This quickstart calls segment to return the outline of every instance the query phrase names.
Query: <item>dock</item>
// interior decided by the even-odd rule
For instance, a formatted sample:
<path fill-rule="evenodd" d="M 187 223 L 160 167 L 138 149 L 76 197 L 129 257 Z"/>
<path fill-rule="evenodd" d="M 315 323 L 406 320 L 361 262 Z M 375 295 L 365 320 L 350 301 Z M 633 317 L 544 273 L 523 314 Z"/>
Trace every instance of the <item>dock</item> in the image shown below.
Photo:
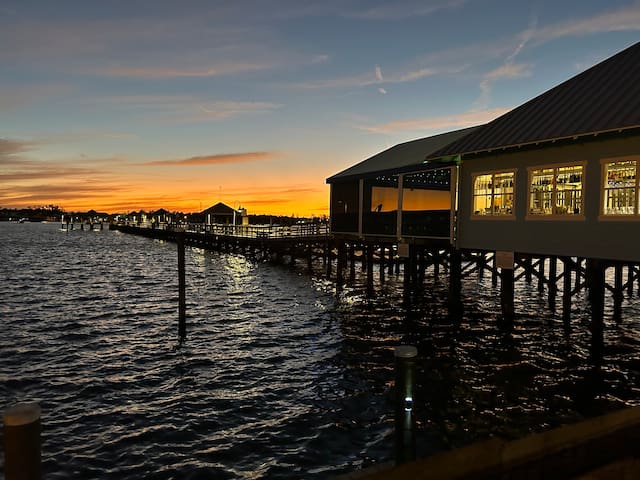
<path fill-rule="evenodd" d="M 110 229 L 160 240 L 175 242 L 178 233 L 184 232 L 184 244 L 187 246 L 228 253 L 242 254 L 252 258 L 294 264 L 297 259 L 306 260 L 309 265 L 320 257 L 326 262 L 329 254 L 331 237 L 327 225 L 319 223 L 309 223 L 287 226 L 263 225 L 205 224 L 199 224 L 179 226 L 175 225 L 157 225 L 153 226 L 124 224 L 115 223 L 110 225 Z"/>

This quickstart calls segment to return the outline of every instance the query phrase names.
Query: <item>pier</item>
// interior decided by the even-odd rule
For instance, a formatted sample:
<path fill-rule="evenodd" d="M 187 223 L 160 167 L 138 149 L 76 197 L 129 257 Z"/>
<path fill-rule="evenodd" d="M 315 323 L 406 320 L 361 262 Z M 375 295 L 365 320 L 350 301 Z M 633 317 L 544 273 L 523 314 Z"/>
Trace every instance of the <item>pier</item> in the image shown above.
<path fill-rule="evenodd" d="M 590 328 L 594 338 L 596 353 L 602 341 L 605 302 L 612 303 L 612 321 L 619 322 L 623 321 L 623 306 L 625 299 L 640 295 L 640 263 L 575 257 L 451 248 L 446 241 L 431 239 L 410 243 L 401 243 L 380 238 L 357 239 L 339 234 L 330 234 L 326 224 L 305 224 L 286 226 L 214 224 L 188 225 L 184 232 L 184 245 L 219 252 L 241 254 L 247 257 L 292 265 L 298 261 L 305 262 L 310 272 L 319 269 L 326 278 L 335 282 L 337 291 L 355 280 L 356 271 L 365 272 L 367 295 L 375 295 L 375 286 L 384 284 L 388 276 L 401 276 L 407 301 L 423 289 L 426 280 L 448 282 L 450 318 L 455 321 L 462 313 L 462 279 L 491 277 L 492 286 L 500 288 L 500 298 L 496 300 L 505 321 L 513 322 L 518 314 L 514 306 L 514 286 L 517 281 L 535 286 L 538 293 L 546 296 L 549 311 L 561 310 L 566 329 L 571 327 L 571 315 L 573 300 L 580 295 L 586 295 L 592 306 L 592 323 Z M 111 224 L 110 229 L 155 239 L 176 242 L 178 229 L 170 225 L 146 226 Z"/>
<path fill-rule="evenodd" d="M 155 239 L 176 242 L 178 232 L 184 232 L 184 244 L 187 246 L 228 253 L 242 254 L 252 258 L 293 264 L 298 260 L 304 260 L 310 265 L 319 258 L 326 262 L 330 253 L 330 237 L 327 224 L 314 223 L 288 226 L 258 225 L 211 224 L 194 224 L 183 227 L 172 225 L 142 226 L 125 224 L 111 224 L 110 229 Z"/>

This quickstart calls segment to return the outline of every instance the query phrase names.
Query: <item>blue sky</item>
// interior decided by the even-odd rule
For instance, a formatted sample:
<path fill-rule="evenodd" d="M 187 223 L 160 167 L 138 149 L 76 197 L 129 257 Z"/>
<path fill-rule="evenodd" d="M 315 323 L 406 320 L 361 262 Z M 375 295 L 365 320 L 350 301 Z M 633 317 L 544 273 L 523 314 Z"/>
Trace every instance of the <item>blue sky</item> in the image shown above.
<path fill-rule="evenodd" d="M 96 208 L 113 212 L 160 208 L 194 211 L 219 201 L 247 207 L 250 213 L 321 215 L 328 211 L 328 190 L 325 178 L 396 143 L 488 121 L 638 41 L 640 30 L 640 1 L 570 1 L 436 0 L 387 2 L 346 0 L 304 1 L 3 1 L 0 8 L 0 207 L 57 204 L 69 210 Z"/>

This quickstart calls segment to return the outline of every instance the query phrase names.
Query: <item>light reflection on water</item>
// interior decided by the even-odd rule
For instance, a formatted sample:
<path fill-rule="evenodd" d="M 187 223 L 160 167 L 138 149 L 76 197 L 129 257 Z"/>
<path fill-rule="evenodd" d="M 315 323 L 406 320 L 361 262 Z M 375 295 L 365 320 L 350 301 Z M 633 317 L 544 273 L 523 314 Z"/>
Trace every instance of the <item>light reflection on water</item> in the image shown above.
<path fill-rule="evenodd" d="M 560 312 L 549 313 L 546 297 L 539 294 L 535 284 L 516 283 L 518 318 L 511 330 L 497 324 L 499 290 L 491 287 L 490 279 L 467 278 L 463 283 L 465 314 L 460 322 L 449 321 L 446 306 L 446 277 L 437 282 L 427 278 L 423 292 L 416 294 L 409 309 L 402 308 L 402 276 L 390 275 L 372 299 L 365 296 L 362 273 L 336 296 L 332 283 L 322 278 L 321 263 L 312 279 L 300 269 L 254 262 L 238 256 L 187 249 L 188 339 L 177 350 L 177 283 L 175 245 L 113 232 L 60 232 L 55 224 L 0 224 L 2 275 L 0 313 L 5 334 L 0 338 L 0 396 L 3 408 L 18 400 L 38 400 L 43 408 L 45 473 L 49 478 L 322 478 L 392 458 L 392 424 L 393 346 L 403 342 L 419 347 L 417 410 L 420 456 L 492 436 L 512 438 L 640 402 L 638 375 L 640 368 L 639 301 L 625 302 L 622 324 L 606 322 L 604 359 L 599 367 L 591 361 L 587 303 L 582 298 L 575 301 L 571 330 L 564 330 Z"/>

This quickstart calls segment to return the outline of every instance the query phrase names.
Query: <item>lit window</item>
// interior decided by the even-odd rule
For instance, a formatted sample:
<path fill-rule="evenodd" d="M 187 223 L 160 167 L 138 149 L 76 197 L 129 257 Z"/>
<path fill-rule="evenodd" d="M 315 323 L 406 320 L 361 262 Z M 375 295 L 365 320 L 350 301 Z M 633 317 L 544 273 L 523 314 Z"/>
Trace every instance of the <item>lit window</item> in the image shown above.
<path fill-rule="evenodd" d="M 473 189 L 473 214 L 485 216 L 513 215 L 514 193 L 514 172 L 501 172 L 495 173 L 478 175 L 474 178 Z"/>
<path fill-rule="evenodd" d="M 529 214 L 534 215 L 579 215 L 583 213 L 583 165 L 578 165 L 538 169 L 530 171 L 530 193 Z"/>
<path fill-rule="evenodd" d="M 603 213 L 606 215 L 632 215 L 638 213 L 637 188 L 636 161 L 626 161 L 612 162 L 604 164 L 604 198 Z"/>

